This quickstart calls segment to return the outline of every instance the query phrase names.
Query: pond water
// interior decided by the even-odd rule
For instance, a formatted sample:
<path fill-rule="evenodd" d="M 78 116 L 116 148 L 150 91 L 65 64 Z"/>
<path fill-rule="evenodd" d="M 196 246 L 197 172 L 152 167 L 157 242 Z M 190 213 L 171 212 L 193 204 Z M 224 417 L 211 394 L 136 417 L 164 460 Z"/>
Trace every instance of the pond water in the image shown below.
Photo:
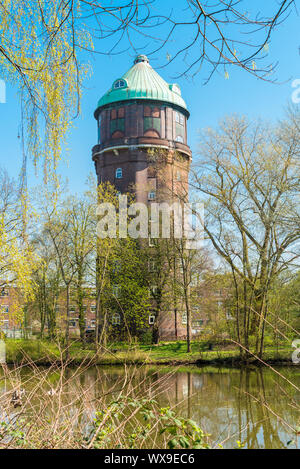
<path fill-rule="evenodd" d="M 294 430 L 300 427 L 300 393 L 295 387 L 300 387 L 300 367 L 275 368 L 282 376 L 267 368 L 243 369 L 202 367 L 171 368 L 163 367 L 147 367 L 133 368 L 95 366 L 82 371 L 76 376 L 76 369 L 69 368 L 64 371 L 65 377 L 70 383 L 70 377 L 75 376 L 75 382 L 84 390 L 88 390 L 93 395 L 117 393 L 123 386 L 125 378 L 130 379 L 133 387 L 139 394 L 155 398 L 161 407 L 174 406 L 177 414 L 194 419 L 209 436 L 212 446 L 217 448 L 219 444 L 226 448 L 237 448 L 237 439 L 247 448 L 295 448 L 300 442 Z M 25 389 L 34 386 L 29 378 L 35 372 L 25 368 L 18 372 L 20 380 Z M 9 385 L 2 377 L 0 384 L 0 394 L 8 391 Z M 55 372 L 51 378 L 51 385 L 56 386 L 56 378 Z M 44 386 L 49 386 L 49 382 Z"/>

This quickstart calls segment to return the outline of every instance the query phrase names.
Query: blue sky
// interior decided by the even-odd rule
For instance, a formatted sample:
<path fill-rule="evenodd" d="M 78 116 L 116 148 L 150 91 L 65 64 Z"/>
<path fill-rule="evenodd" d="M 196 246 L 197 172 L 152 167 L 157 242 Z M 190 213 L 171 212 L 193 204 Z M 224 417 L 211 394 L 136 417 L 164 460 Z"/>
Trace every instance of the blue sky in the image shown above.
<path fill-rule="evenodd" d="M 156 68 L 166 60 L 166 50 L 157 53 L 149 59 L 151 64 L 167 82 L 178 82 L 191 114 L 188 125 L 189 144 L 196 155 L 199 130 L 207 126 L 212 127 L 217 125 L 219 120 L 227 114 L 236 113 L 248 115 L 250 119 L 262 118 L 274 121 L 283 117 L 285 108 L 291 101 L 292 88 L 291 84 L 293 80 L 300 77 L 300 59 L 299 16 L 294 12 L 274 33 L 270 46 L 270 61 L 278 61 L 277 77 L 284 84 L 273 84 L 261 81 L 238 69 L 229 68 L 229 79 L 225 79 L 224 71 L 214 75 L 207 85 L 202 84 L 208 73 L 205 68 L 193 79 L 175 78 L 185 66 L 180 60 L 164 69 Z M 96 144 L 97 128 L 93 114 L 98 100 L 111 85 L 114 80 L 124 74 L 132 65 L 135 54 L 133 50 L 117 56 L 98 55 L 85 58 L 91 62 L 93 74 L 85 83 L 83 94 L 81 115 L 74 123 L 74 127 L 68 136 L 68 150 L 59 166 L 59 172 L 68 179 L 71 192 L 82 192 L 89 173 L 95 171 L 91 156 L 91 147 Z M 0 135 L 1 141 L 0 166 L 6 168 L 11 175 L 18 176 L 21 167 L 22 159 L 18 130 L 20 123 L 20 110 L 16 89 L 7 84 L 6 104 L 0 104 Z M 41 173 L 35 176 L 30 163 L 29 185 L 37 185 L 41 180 Z M 172 1 L 164 0 L 164 7 L 171 7 Z M 176 45 L 176 41 L 169 46 L 171 51 Z M 151 47 L 145 45 L 146 54 Z"/>

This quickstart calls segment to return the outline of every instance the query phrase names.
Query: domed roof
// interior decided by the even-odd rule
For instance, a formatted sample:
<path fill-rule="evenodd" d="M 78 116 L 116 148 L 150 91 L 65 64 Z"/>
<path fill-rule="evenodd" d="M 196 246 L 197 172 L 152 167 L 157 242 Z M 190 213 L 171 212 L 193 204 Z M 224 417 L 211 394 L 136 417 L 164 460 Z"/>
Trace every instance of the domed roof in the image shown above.
<path fill-rule="evenodd" d="M 181 96 L 181 92 L 179 86 L 176 84 L 168 84 L 150 65 L 147 56 L 143 55 L 138 55 L 135 60 L 133 65 L 122 77 L 115 80 L 111 87 L 98 102 L 97 109 L 114 102 L 138 99 L 147 100 L 163 101 L 180 107 L 187 111 L 186 103 Z"/>

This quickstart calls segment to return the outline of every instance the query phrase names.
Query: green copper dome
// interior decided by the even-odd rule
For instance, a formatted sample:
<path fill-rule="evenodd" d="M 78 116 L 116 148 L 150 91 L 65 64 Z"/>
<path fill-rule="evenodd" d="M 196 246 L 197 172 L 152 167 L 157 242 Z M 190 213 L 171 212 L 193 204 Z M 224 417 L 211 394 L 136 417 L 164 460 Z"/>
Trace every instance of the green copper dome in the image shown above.
<path fill-rule="evenodd" d="M 148 100 L 163 101 L 178 106 L 188 112 L 185 102 L 181 96 L 181 92 L 179 86 L 176 84 L 169 84 L 150 66 L 148 58 L 144 55 L 139 55 L 135 60 L 133 65 L 122 77 L 115 80 L 111 87 L 98 102 L 97 109 L 106 105 L 117 102 L 137 99 Z"/>

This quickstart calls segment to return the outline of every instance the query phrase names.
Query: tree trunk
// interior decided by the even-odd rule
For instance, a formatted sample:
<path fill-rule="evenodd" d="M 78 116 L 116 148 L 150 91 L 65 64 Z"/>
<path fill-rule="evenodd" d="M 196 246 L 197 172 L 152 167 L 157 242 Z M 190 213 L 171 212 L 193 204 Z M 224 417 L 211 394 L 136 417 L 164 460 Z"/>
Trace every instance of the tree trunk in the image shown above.
<path fill-rule="evenodd" d="M 69 355 L 70 335 L 70 326 L 69 322 L 70 318 L 70 304 L 69 306 L 70 300 L 70 284 L 67 284 L 66 289 L 66 316 L 67 320 L 66 329 L 65 340 L 66 344 L 65 359 L 67 360 L 69 359 Z"/>
<path fill-rule="evenodd" d="M 83 300 L 84 294 L 82 286 L 82 274 L 80 273 L 78 274 L 77 291 L 77 301 L 79 313 L 79 321 L 80 337 L 82 344 L 85 344 L 85 333 L 86 327 L 85 323 L 86 317 L 84 309 Z"/>

